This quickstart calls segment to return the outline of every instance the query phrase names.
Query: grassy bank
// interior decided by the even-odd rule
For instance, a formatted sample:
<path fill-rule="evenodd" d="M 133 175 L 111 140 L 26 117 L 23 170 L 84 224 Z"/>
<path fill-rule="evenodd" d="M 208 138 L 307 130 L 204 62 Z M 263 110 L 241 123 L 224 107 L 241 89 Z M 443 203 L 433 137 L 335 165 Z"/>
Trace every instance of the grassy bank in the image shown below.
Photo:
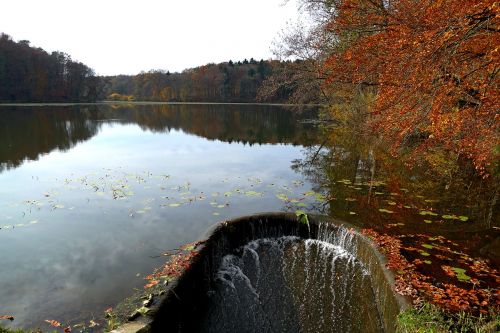
<path fill-rule="evenodd" d="M 447 332 L 462 333 L 470 332 L 479 333 L 491 333 L 500 331 L 500 314 L 495 313 L 485 316 L 476 317 L 463 312 L 452 314 L 444 311 L 436 306 L 429 304 L 425 304 L 421 307 L 416 309 L 412 308 L 402 313 L 398 316 L 397 329 L 397 333 L 449 333 Z"/>

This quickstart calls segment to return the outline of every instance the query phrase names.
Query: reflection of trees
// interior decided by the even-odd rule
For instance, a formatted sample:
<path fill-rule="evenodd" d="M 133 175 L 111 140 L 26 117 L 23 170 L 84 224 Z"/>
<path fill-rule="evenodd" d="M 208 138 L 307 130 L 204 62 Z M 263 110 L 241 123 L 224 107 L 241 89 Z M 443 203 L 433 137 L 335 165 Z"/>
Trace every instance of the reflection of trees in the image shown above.
<path fill-rule="evenodd" d="M 48 153 L 55 149 L 68 150 L 78 143 L 89 139 L 97 134 L 102 124 L 115 122 L 136 124 L 144 130 L 156 132 L 167 132 L 171 130 L 179 130 L 212 140 L 219 140 L 227 142 L 240 142 L 252 144 L 277 143 L 308 145 L 314 144 L 318 139 L 313 124 L 300 122 L 315 116 L 315 111 L 293 112 L 282 107 L 239 105 L 167 105 L 125 106 L 115 107 L 107 105 L 78 107 L 47 107 L 25 108 L 17 107 L 1 110 L 0 135 L 0 171 L 6 168 L 17 167 L 25 160 L 36 160 L 41 154 Z"/>
<path fill-rule="evenodd" d="M 99 128 L 99 124 L 88 120 L 86 112 L 80 110 L 70 109 L 62 107 L 51 107 L 49 111 L 45 108 L 23 108 L 14 107 L 1 110 L 0 135 L 0 171 L 21 165 L 24 160 L 35 160 L 42 154 L 51 152 L 55 149 L 63 150 L 68 150 L 78 143 L 89 139 L 97 133 Z"/>
<path fill-rule="evenodd" d="M 291 111 L 281 107 L 246 105 L 217 105 L 181 104 L 179 105 L 153 105 L 136 108 L 130 107 L 118 110 L 102 110 L 99 115 L 100 120 L 106 117 L 118 118 L 125 122 L 138 124 L 142 129 L 160 132 L 175 129 L 206 138 L 210 140 L 218 140 L 229 142 L 257 143 L 261 144 L 268 143 L 283 143 L 308 145 L 318 141 L 314 125 L 303 123 L 301 121 L 315 116 L 315 112 L 311 110 L 299 113 Z"/>
<path fill-rule="evenodd" d="M 292 168 L 305 176 L 316 186 L 315 190 L 326 192 L 330 198 L 335 198 L 330 204 L 330 214 L 337 216 L 348 215 L 348 207 L 354 207 L 346 198 L 353 197 L 357 198 L 357 208 L 377 214 L 382 197 L 374 196 L 374 191 L 382 191 L 386 194 L 397 193 L 409 204 L 420 209 L 427 209 L 431 207 L 442 214 L 446 212 L 470 217 L 473 222 L 467 229 L 483 229 L 500 224 L 498 199 L 499 185 L 497 179 L 483 179 L 477 176 L 469 166 L 456 165 L 452 168 L 446 168 L 446 173 L 424 166 L 410 166 L 403 159 L 394 159 L 384 146 L 343 125 L 338 124 L 324 130 L 322 137 L 327 138 L 323 145 L 305 148 L 305 159 L 294 161 Z M 451 229 L 462 228 L 463 225 L 451 222 L 447 224 Z M 368 190 L 355 191 L 356 184 L 364 184 Z M 338 186 L 347 180 L 350 186 Z M 384 182 L 383 186 L 378 186 L 380 181 Z M 381 219 L 374 219 L 378 224 Z M 422 216 L 410 217 L 415 219 Z M 405 216 L 401 221 L 409 217 Z M 393 217 L 397 219 L 396 213 Z"/>

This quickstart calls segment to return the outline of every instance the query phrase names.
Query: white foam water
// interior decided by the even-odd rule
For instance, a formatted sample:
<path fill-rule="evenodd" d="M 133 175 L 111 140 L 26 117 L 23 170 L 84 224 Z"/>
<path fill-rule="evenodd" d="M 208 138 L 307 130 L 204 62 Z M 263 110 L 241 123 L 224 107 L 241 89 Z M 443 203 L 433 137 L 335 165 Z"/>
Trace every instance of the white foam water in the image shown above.
<path fill-rule="evenodd" d="M 208 332 L 381 332 L 382 328 L 374 296 L 370 274 L 365 265 L 356 258 L 355 236 L 348 229 L 319 224 L 318 239 L 302 239 L 290 236 L 271 239 L 258 239 L 247 244 L 234 253 L 224 257 L 218 271 L 215 285 L 210 294 L 210 309 L 204 326 Z"/>

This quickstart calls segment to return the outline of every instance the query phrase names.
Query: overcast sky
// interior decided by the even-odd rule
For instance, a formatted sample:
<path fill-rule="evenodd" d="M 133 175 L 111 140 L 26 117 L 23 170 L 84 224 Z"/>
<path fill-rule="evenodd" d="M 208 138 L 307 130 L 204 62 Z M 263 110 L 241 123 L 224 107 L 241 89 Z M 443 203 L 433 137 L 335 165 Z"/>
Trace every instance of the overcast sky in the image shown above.
<path fill-rule="evenodd" d="M 40 47 L 50 52 L 57 50 L 70 54 L 73 59 L 80 61 L 93 68 L 99 75 L 136 74 L 142 70 L 159 69 L 178 71 L 211 62 L 218 62 L 248 58 L 265 59 L 272 57 L 271 44 L 289 20 L 296 20 L 297 10 L 295 0 L 283 5 L 284 0 L 132 0 L 2 0 L 0 6 L 0 31 L 12 36 L 16 41 L 24 39 L 30 41 L 32 46 Z"/>

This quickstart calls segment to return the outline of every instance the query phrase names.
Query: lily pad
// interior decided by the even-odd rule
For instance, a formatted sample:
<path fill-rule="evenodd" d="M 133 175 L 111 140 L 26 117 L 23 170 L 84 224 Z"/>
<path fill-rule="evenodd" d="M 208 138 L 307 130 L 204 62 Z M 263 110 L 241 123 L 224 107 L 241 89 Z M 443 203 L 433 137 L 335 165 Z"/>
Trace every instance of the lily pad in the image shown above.
<path fill-rule="evenodd" d="M 431 211 L 427 211 L 423 210 L 425 211 L 420 211 L 419 214 L 425 216 L 427 215 L 432 216 L 438 216 L 438 214 Z"/>
<path fill-rule="evenodd" d="M 434 223 L 432 222 L 434 221 L 425 219 L 424 222 L 428 224 Z"/>
<path fill-rule="evenodd" d="M 255 196 L 260 196 L 263 194 L 255 191 L 247 191 L 246 193 L 245 191 L 245 195 L 250 197 Z"/>
<path fill-rule="evenodd" d="M 393 214 L 394 212 L 390 210 L 386 209 L 379 209 L 380 212 L 389 214 Z"/>
<path fill-rule="evenodd" d="M 284 194 L 280 193 L 281 194 L 277 194 L 276 197 L 281 200 L 284 201 L 288 201 L 288 196 Z"/>
<path fill-rule="evenodd" d="M 468 281 L 472 278 L 471 277 L 465 274 L 466 270 L 461 268 L 455 267 L 450 268 L 455 272 L 458 280 L 464 282 Z"/>
<path fill-rule="evenodd" d="M 431 255 L 427 252 L 425 251 L 420 251 L 419 253 L 423 256 L 425 256 L 426 257 Z"/>
<path fill-rule="evenodd" d="M 168 205 L 170 206 L 168 207 L 178 207 L 182 205 L 178 203 L 172 203 Z"/>
<path fill-rule="evenodd" d="M 427 249 L 432 249 L 435 247 L 429 244 L 422 244 L 422 248 L 423 247 Z"/>
<path fill-rule="evenodd" d="M 316 201 L 320 202 L 324 202 L 326 201 L 326 197 L 320 193 L 316 193 L 315 197 Z"/>

